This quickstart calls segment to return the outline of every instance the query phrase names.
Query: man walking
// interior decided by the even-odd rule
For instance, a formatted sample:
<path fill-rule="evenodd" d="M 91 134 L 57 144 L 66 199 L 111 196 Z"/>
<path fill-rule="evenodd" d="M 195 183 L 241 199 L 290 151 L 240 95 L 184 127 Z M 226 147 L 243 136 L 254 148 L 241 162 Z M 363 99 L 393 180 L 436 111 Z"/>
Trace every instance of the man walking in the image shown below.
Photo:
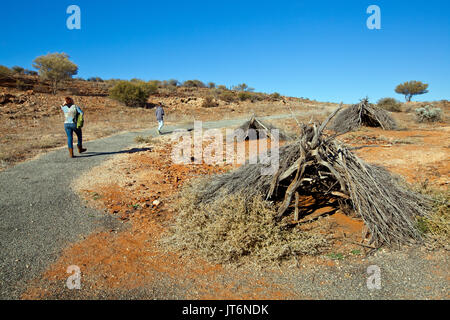
<path fill-rule="evenodd" d="M 161 136 L 161 130 L 164 125 L 164 116 L 165 114 L 162 103 L 160 102 L 156 109 L 156 117 L 159 124 L 158 128 L 158 132 Z"/>

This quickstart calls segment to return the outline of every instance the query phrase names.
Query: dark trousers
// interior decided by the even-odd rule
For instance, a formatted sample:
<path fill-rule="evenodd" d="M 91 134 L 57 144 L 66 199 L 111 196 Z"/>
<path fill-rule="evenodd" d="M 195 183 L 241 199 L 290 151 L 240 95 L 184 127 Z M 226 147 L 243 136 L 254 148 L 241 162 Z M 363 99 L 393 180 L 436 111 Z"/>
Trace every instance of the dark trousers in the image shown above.
<path fill-rule="evenodd" d="M 82 147 L 82 131 L 81 129 L 77 129 L 76 124 L 65 124 L 64 127 L 65 127 L 65 131 L 67 135 L 68 141 L 68 147 L 69 149 L 73 149 L 73 133 L 75 133 L 76 134 L 78 139 L 78 144 L 76 144 L 80 147 Z"/>

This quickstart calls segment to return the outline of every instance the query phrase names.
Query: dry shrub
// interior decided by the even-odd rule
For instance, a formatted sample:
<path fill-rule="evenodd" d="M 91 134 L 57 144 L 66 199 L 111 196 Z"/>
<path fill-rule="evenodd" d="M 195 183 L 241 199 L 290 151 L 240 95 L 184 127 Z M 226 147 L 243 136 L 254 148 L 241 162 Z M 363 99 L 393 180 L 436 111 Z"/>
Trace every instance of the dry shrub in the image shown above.
<path fill-rule="evenodd" d="M 449 246 L 450 242 L 450 193 L 448 190 L 444 191 L 435 189 L 430 186 L 428 180 L 426 180 L 419 183 L 417 187 L 416 186 L 417 191 L 432 198 L 433 202 L 433 208 L 429 215 L 425 217 L 418 217 L 417 221 L 419 230 L 429 238 L 437 247 L 444 246 Z"/>
<path fill-rule="evenodd" d="M 306 231 L 302 231 L 297 228 L 289 228 L 281 223 L 275 221 L 276 209 L 271 202 L 264 201 L 259 197 L 255 197 L 249 202 L 238 195 L 225 196 L 217 199 L 213 202 L 205 205 L 199 205 L 194 184 L 184 189 L 177 205 L 178 215 L 170 236 L 164 240 L 176 249 L 194 251 L 209 260 L 216 263 L 234 263 L 241 262 L 245 259 L 266 263 L 279 262 L 283 260 L 288 260 L 297 256 L 311 254 L 319 254 L 327 245 L 327 237 L 325 233 Z"/>
<path fill-rule="evenodd" d="M 212 96 L 206 96 L 201 106 L 203 108 L 211 108 L 218 107 L 219 105 L 214 99 Z"/>
<path fill-rule="evenodd" d="M 397 130 L 397 125 L 394 119 L 390 116 L 388 112 L 374 105 L 369 103 L 368 98 L 364 99 L 358 104 L 353 105 L 341 111 L 330 126 L 329 129 L 341 133 L 357 130 L 362 126 L 373 127 L 380 127 L 384 130 Z"/>

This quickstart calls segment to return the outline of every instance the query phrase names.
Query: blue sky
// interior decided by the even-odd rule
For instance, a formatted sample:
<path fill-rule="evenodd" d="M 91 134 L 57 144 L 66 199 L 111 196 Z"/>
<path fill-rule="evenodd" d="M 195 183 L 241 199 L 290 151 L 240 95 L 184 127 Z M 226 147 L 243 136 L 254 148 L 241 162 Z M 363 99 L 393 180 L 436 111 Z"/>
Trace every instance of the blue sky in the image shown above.
<path fill-rule="evenodd" d="M 1 7 L 3 14 L 0 23 L 0 63 L 10 67 L 16 65 L 30 68 L 35 57 L 52 52 L 66 52 L 79 67 L 79 77 L 99 76 L 105 78 L 177 79 L 181 81 L 195 79 L 230 86 L 244 82 L 260 91 L 327 101 L 352 103 L 367 95 L 373 100 L 388 96 L 404 99 L 393 91 L 396 85 L 407 80 L 419 80 L 430 84 L 430 93 L 413 99 L 421 101 L 428 100 L 450 99 L 450 2 L 446 0 L 407 0 L 283 1 L 233 1 L 179 1 L 50 0 L 2 2 Z M 81 8 L 81 30 L 68 30 L 66 26 L 66 8 L 73 3 Z M 381 7 L 381 30 L 369 30 L 365 24 L 369 15 L 365 11 L 371 4 Z"/>

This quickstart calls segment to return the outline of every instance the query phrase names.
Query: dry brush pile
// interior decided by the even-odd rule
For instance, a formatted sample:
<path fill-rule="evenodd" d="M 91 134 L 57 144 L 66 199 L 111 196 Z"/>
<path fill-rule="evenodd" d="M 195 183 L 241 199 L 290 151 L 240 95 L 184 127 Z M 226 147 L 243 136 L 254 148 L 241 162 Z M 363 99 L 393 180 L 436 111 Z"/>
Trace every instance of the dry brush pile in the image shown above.
<path fill-rule="evenodd" d="M 349 132 L 356 130 L 362 126 L 375 127 L 380 127 L 384 130 L 397 130 L 397 124 L 387 111 L 369 103 L 368 98 L 364 99 L 358 104 L 353 105 L 339 112 L 335 119 L 329 128 L 334 131 L 341 133 Z"/>
<path fill-rule="evenodd" d="M 247 121 L 235 131 L 238 141 L 243 141 L 247 139 L 251 139 L 249 140 L 261 138 L 257 136 L 259 134 L 265 137 L 272 138 L 272 134 L 274 130 L 277 130 L 279 135 L 278 137 L 280 141 L 281 140 L 287 141 L 292 140 L 290 136 L 278 128 L 257 118 L 253 115 L 249 121 Z"/>
<path fill-rule="evenodd" d="M 370 235 L 370 243 L 376 246 L 416 242 L 423 240 L 417 228 L 417 218 L 427 215 L 431 205 L 429 199 L 406 188 L 386 170 L 380 167 L 368 164 L 353 154 L 351 150 L 331 136 L 324 133 L 326 126 L 341 108 L 339 108 L 322 124 L 302 125 L 302 134 L 296 142 L 280 147 L 280 169 L 273 175 L 261 175 L 261 169 L 268 165 L 260 164 L 247 164 L 229 173 L 195 181 L 184 191 L 171 241 L 178 248 L 196 250 L 218 262 L 236 261 L 245 256 L 254 256 L 263 260 L 278 260 L 303 254 L 320 252 L 327 244 L 327 234 L 302 231 L 298 228 L 292 227 L 292 222 L 299 219 L 298 199 L 300 195 L 325 196 L 336 201 L 345 213 L 350 211 L 363 219 Z"/>

